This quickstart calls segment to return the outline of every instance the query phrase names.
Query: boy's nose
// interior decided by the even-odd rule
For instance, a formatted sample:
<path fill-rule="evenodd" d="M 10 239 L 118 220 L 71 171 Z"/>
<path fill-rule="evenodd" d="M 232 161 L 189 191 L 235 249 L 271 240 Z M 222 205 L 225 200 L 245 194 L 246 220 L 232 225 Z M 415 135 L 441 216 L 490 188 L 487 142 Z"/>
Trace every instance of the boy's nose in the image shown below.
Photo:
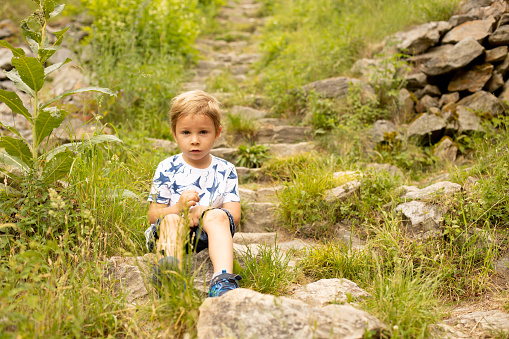
<path fill-rule="evenodd" d="M 197 135 L 193 135 L 191 141 L 194 145 L 195 144 L 198 143 L 198 139 Z"/>

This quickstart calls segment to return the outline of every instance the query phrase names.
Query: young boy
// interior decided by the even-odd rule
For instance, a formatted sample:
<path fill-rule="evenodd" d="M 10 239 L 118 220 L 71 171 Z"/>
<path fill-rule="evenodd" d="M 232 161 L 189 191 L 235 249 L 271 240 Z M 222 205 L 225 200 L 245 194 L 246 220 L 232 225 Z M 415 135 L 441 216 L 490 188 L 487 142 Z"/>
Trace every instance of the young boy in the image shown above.
<path fill-rule="evenodd" d="M 202 91 L 197 90 L 183 93 L 174 98 L 170 114 L 170 120 L 172 133 L 182 153 L 170 157 L 162 161 L 156 169 L 150 194 L 149 220 L 152 226 L 145 231 L 147 246 L 151 252 L 156 244 L 159 267 L 156 267 L 153 279 L 156 283 L 160 283 L 161 268 L 178 270 L 182 258 L 187 236 L 189 233 L 191 248 L 198 252 L 208 247 L 210 256 L 215 272 L 210 284 L 209 296 L 219 296 L 239 286 L 237 281 L 242 277 L 233 274 L 233 236 L 241 215 L 240 200 L 238 190 L 238 179 L 234 165 L 209 153 L 219 136 L 222 128 L 220 124 L 221 114 L 218 101 L 212 96 Z"/>

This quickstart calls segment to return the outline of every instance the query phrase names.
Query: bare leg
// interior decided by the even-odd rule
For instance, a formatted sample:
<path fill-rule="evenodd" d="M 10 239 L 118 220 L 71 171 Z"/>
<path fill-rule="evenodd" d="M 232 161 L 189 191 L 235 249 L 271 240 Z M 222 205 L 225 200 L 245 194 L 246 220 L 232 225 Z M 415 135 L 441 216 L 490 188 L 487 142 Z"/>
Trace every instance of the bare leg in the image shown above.
<path fill-rule="evenodd" d="M 162 258 L 161 250 L 163 250 L 165 256 L 171 256 L 176 257 L 181 264 L 182 262 L 184 247 L 184 243 L 187 235 L 185 223 L 183 222 L 182 218 L 174 214 L 169 214 L 164 217 L 160 224 L 159 231 L 159 238 L 157 242 L 157 250 L 158 260 Z"/>
<path fill-rule="evenodd" d="M 210 258 L 214 268 L 214 272 L 218 272 L 225 269 L 229 273 L 233 273 L 233 241 L 230 230 L 229 218 L 223 210 L 217 209 L 206 211 L 202 221 L 203 225 L 203 230 L 208 234 L 208 245 Z"/>

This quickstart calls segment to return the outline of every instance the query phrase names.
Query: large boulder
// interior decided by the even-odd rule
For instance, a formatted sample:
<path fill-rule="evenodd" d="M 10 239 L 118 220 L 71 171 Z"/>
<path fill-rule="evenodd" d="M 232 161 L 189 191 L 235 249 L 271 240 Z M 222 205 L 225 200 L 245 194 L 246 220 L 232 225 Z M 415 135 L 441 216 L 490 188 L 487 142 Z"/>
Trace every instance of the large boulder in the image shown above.
<path fill-rule="evenodd" d="M 457 119 L 458 125 L 458 130 L 460 133 L 467 132 L 481 132 L 485 131 L 481 124 L 482 121 L 480 117 L 471 109 L 461 105 L 458 105 L 456 108 Z"/>
<path fill-rule="evenodd" d="M 442 43 L 447 44 L 454 44 L 464 39 L 469 38 L 474 38 L 477 42 L 482 43 L 486 37 L 487 37 L 492 33 L 495 22 L 494 18 L 491 17 L 485 20 L 479 20 L 469 21 L 462 24 L 454 28 L 445 34 L 442 40 Z"/>
<path fill-rule="evenodd" d="M 331 78 L 317 81 L 313 82 L 302 87 L 302 88 L 306 93 L 313 90 L 325 98 L 337 98 L 346 96 L 349 92 L 351 84 L 352 85 L 360 86 L 363 92 L 369 96 L 373 95 L 374 91 L 369 85 L 357 79 L 345 77 L 334 77 L 336 78 Z"/>
<path fill-rule="evenodd" d="M 495 46 L 505 45 L 509 44 L 509 25 L 505 25 L 498 28 L 488 39 L 490 45 Z"/>
<path fill-rule="evenodd" d="M 199 308 L 200 314 L 197 325 L 198 339 L 210 339 L 230 337 L 237 338 L 286 338 L 290 339 L 303 338 L 342 338 L 347 339 L 364 338 L 365 333 L 370 331 L 379 332 L 383 329 L 379 320 L 365 312 L 357 309 L 350 305 L 330 305 L 323 307 L 313 307 L 302 301 L 288 298 L 262 294 L 248 289 L 239 288 L 229 292 L 219 298 L 207 298 Z"/>
<path fill-rule="evenodd" d="M 443 53 L 432 58 L 423 66 L 422 72 L 430 76 L 436 76 L 449 73 L 453 71 L 461 68 L 469 64 L 484 53 L 485 48 L 473 38 L 467 38 L 457 43 L 453 48 Z"/>
<path fill-rule="evenodd" d="M 497 116 L 504 112 L 504 108 L 501 102 L 492 94 L 485 91 L 480 91 L 471 95 L 460 100 L 457 104 L 467 107 L 476 112 L 481 113 L 485 113 L 491 116 Z"/>
<path fill-rule="evenodd" d="M 451 26 L 448 22 L 444 21 L 432 22 L 421 25 L 409 31 L 396 33 L 391 40 L 396 41 L 398 45 L 396 45 L 400 52 L 409 53 L 413 55 L 423 53 L 429 48 L 435 45 L 440 39 L 443 33 L 449 30 Z"/>
<path fill-rule="evenodd" d="M 275 204 L 266 202 L 260 203 L 251 202 L 247 204 L 247 213 L 245 213 L 245 219 L 242 220 L 240 228 L 241 231 L 247 233 L 258 233 L 270 231 L 274 230 L 277 224 L 276 207 L 278 206 Z"/>
<path fill-rule="evenodd" d="M 475 65 L 471 67 L 457 71 L 448 86 L 448 91 L 452 92 L 468 90 L 470 92 L 476 92 L 482 90 L 492 76 L 493 71 L 494 67 L 492 64 L 483 64 L 481 65 Z"/>
<path fill-rule="evenodd" d="M 438 182 L 429 186 L 425 188 L 421 189 L 411 186 L 404 186 L 407 191 L 402 197 L 404 199 L 418 200 L 427 199 L 433 199 L 439 196 L 447 194 L 453 194 L 456 192 L 461 190 L 461 185 L 446 181 Z"/>
<path fill-rule="evenodd" d="M 410 138 L 415 138 L 423 144 L 434 143 L 441 139 L 447 125 L 446 121 L 441 117 L 434 114 L 427 114 L 422 114 L 410 124 L 407 130 L 407 136 Z"/>

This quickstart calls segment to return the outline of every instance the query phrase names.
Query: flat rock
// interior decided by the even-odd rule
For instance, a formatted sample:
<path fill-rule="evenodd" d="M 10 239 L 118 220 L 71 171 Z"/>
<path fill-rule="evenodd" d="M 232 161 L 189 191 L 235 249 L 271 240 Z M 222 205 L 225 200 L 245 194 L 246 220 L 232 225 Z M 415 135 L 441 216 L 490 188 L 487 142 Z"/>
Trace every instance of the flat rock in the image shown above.
<path fill-rule="evenodd" d="M 264 144 L 281 143 L 299 143 L 307 140 L 310 136 L 312 132 L 312 128 L 308 126 L 292 126 L 285 125 L 281 126 L 275 126 L 271 128 L 265 128 L 258 131 L 256 136 L 258 143 Z"/>
<path fill-rule="evenodd" d="M 454 47 L 441 54 L 434 57 L 424 64 L 422 72 L 430 76 L 435 76 L 449 73 L 465 66 L 481 55 L 485 51 L 484 47 L 477 42 L 474 38 L 467 38 L 457 43 Z"/>
<path fill-rule="evenodd" d="M 415 236 L 424 236 L 430 232 L 433 233 L 439 231 L 443 220 L 443 214 L 437 206 L 427 203 L 419 201 L 413 201 L 401 204 L 396 207 L 395 211 L 400 213 L 402 217 L 402 223 L 403 225 L 409 233 Z"/>
<path fill-rule="evenodd" d="M 450 23 L 452 27 L 455 27 L 464 23 L 467 22 L 473 21 L 479 19 L 479 17 L 478 16 L 463 14 L 459 14 L 461 15 L 454 15 L 450 18 L 448 22 Z"/>
<path fill-rule="evenodd" d="M 257 53 L 251 53 L 249 54 L 245 54 L 235 55 L 232 60 L 232 64 L 234 65 L 239 64 L 250 64 L 254 63 L 260 59 L 261 58 L 261 54 Z"/>
<path fill-rule="evenodd" d="M 433 143 L 439 140 L 442 136 L 447 125 L 446 121 L 442 117 L 432 114 L 423 113 L 414 120 L 409 126 L 407 130 L 407 136 L 410 138 L 417 138 L 420 142 L 425 144 L 430 142 Z"/>
<path fill-rule="evenodd" d="M 340 201 L 345 199 L 359 190 L 361 185 L 360 181 L 355 180 L 334 188 L 325 192 L 324 199 L 328 202 Z"/>
<path fill-rule="evenodd" d="M 439 107 L 439 99 L 435 97 L 425 94 L 419 101 L 415 107 L 416 112 L 418 113 L 422 113 L 427 112 L 433 107 Z"/>
<path fill-rule="evenodd" d="M 487 92 L 491 92 L 492 93 L 504 86 L 504 79 L 502 74 L 496 71 L 494 71 L 491 78 L 490 79 L 486 84 L 484 88 Z"/>
<path fill-rule="evenodd" d="M 407 88 L 410 90 L 420 89 L 425 87 L 427 83 L 427 75 L 421 72 L 416 72 L 418 73 L 412 73 L 405 76 L 405 80 L 407 84 Z"/>
<path fill-rule="evenodd" d="M 351 85 L 356 85 L 360 86 L 365 93 L 374 94 L 372 87 L 358 79 L 345 77 L 337 77 L 316 81 L 301 87 L 306 92 L 313 90 L 325 98 L 334 98 L 343 97 L 347 95 L 349 91 Z"/>
<path fill-rule="evenodd" d="M 486 113 L 492 116 L 497 116 L 505 111 L 499 99 L 492 94 L 485 91 L 479 91 L 475 93 L 460 100 L 457 104 L 467 107 L 476 112 L 481 113 Z"/>
<path fill-rule="evenodd" d="M 373 142 L 378 143 L 382 142 L 386 140 L 394 140 L 398 134 L 397 128 L 391 121 L 385 120 L 378 120 L 374 123 L 370 133 L 370 137 Z"/>
<path fill-rule="evenodd" d="M 494 46 L 507 45 L 509 42 L 509 26 L 505 25 L 498 28 L 488 39 L 490 45 Z"/>
<path fill-rule="evenodd" d="M 226 160 L 234 163 L 238 153 L 238 149 L 236 148 L 226 148 L 220 147 L 222 148 L 215 148 L 211 149 L 210 154 L 214 155 L 215 156 Z"/>
<path fill-rule="evenodd" d="M 412 97 L 410 93 L 407 89 L 403 89 L 399 91 L 397 102 L 397 112 L 395 116 L 398 123 L 406 123 L 412 115 L 414 110 L 415 102 Z"/>
<path fill-rule="evenodd" d="M 246 218 L 242 221 L 240 229 L 242 232 L 249 233 L 257 233 L 270 232 L 274 230 L 277 225 L 277 209 L 276 211 L 277 205 L 275 204 L 266 202 L 264 203 L 247 203 L 247 211 L 245 214 Z"/>
<path fill-rule="evenodd" d="M 451 93 L 443 94 L 439 101 L 439 107 L 442 107 L 449 104 L 455 103 L 460 99 L 460 95 L 458 92 L 455 92 Z"/>
<path fill-rule="evenodd" d="M 266 111 L 254 109 L 250 107 L 240 106 L 235 106 L 231 109 L 231 113 L 252 119 L 259 119 L 263 118 L 267 115 Z"/>
<path fill-rule="evenodd" d="M 272 245 L 276 243 L 277 232 L 252 233 L 236 232 L 233 238 L 233 243 L 242 245 L 253 244 L 263 244 Z"/>
<path fill-rule="evenodd" d="M 448 91 L 453 92 L 466 90 L 473 93 L 482 90 L 492 76 L 493 71 L 494 67 L 492 64 L 484 64 L 480 65 L 475 65 L 471 67 L 457 71 L 448 86 Z"/>
<path fill-rule="evenodd" d="M 340 279 L 336 278 L 334 279 L 322 279 L 306 285 L 294 290 L 292 298 L 303 301 L 312 306 L 325 306 L 332 303 L 338 303 L 342 304 L 347 303 L 351 300 L 355 300 L 369 298 L 372 296 L 355 283 L 347 279 Z"/>
<path fill-rule="evenodd" d="M 485 62 L 488 63 L 494 63 L 502 61 L 507 57 L 508 53 L 508 46 L 501 46 L 493 49 L 487 50 L 485 52 Z"/>
<path fill-rule="evenodd" d="M 483 329 L 487 330 L 504 331 L 509 331 L 509 314 L 498 310 L 492 310 L 490 311 L 480 311 L 461 315 L 457 317 L 449 319 L 445 322 L 448 324 L 454 324 L 458 327 L 463 327 L 470 328 L 474 326 L 479 326 Z"/>
<path fill-rule="evenodd" d="M 398 45 L 396 45 L 400 52 L 409 53 L 413 55 L 423 53 L 429 48 L 435 45 L 440 39 L 443 33 L 449 30 L 451 26 L 448 22 L 444 21 L 432 22 L 421 25 L 409 31 L 396 33 L 391 40 L 396 41 Z"/>
<path fill-rule="evenodd" d="M 315 149 L 315 145 L 311 142 L 299 142 L 301 143 L 289 144 L 267 144 L 271 153 L 275 156 L 280 157 L 287 157 L 296 155 L 310 152 Z"/>
<path fill-rule="evenodd" d="M 363 338 L 366 331 L 379 331 L 383 328 L 381 322 L 367 313 L 359 310 L 350 305 L 330 305 L 320 308 L 311 306 L 302 301 L 288 298 L 262 294 L 251 290 L 239 288 L 229 292 L 221 297 L 206 299 L 199 309 L 200 313 L 197 325 L 198 339 L 211 339 L 228 337 L 241 338 L 279 338 L 283 339 L 314 338 L 329 338 L 333 337 L 346 339 Z M 222 321 L 217 321 L 218 317 Z"/>
<path fill-rule="evenodd" d="M 447 44 L 454 44 L 458 42 L 467 38 L 474 38 L 477 42 L 482 43 L 486 37 L 487 37 L 492 33 L 495 22 L 494 18 L 489 18 L 485 20 L 477 20 L 465 22 L 457 26 L 445 34 L 442 40 L 442 43 Z"/>
<path fill-rule="evenodd" d="M 402 198 L 406 199 L 417 200 L 428 199 L 432 199 L 443 195 L 452 194 L 461 190 L 461 185 L 446 181 L 438 182 L 427 187 L 422 189 L 413 189 L 402 196 Z"/>

